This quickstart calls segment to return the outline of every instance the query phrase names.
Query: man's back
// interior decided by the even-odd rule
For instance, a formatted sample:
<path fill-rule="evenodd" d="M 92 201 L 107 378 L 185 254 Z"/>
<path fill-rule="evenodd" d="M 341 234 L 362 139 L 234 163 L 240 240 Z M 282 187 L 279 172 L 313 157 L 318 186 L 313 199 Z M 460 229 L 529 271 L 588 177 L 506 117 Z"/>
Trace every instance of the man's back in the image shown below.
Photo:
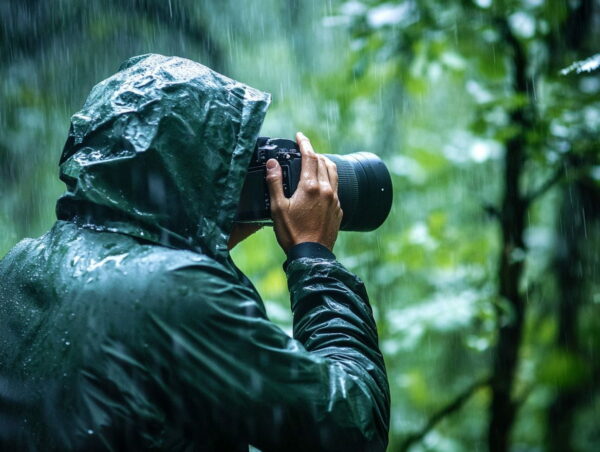
<path fill-rule="evenodd" d="M 218 450 L 231 436 L 218 433 L 219 416 L 203 397 L 190 397 L 172 389 L 177 376 L 172 367 L 178 344 L 151 319 L 157 319 L 164 327 L 179 323 L 187 296 L 201 299 L 200 294 L 192 294 L 188 285 L 173 286 L 177 269 L 206 265 L 218 267 L 216 262 L 194 253 L 141 243 L 126 235 L 82 229 L 71 223 L 59 221 L 48 233 L 38 239 L 21 241 L 0 263 L 0 315 L 2 378 L 2 405 L 6 404 L 6 411 L 2 411 L 0 436 L 5 444 L 43 450 L 89 450 L 91 446 L 118 448 L 137 447 L 141 449 L 157 447 L 167 450 L 203 445 Z M 201 318 L 202 308 L 196 305 L 193 309 L 197 319 Z M 262 315 L 258 303 L 251 315 Z M 167 290 L 172 290 L 177 297 L 164 297 Z M 198 386 L 202 385 L 201 375 L 197 375 Z M 177 298 L 177 307 L 168 305 Z"/>
<path fill-rule="evenodd" d="M 357 428 L 369 428 L 371 412 L 349 412 L 340 405 L 357 403 L 368 394 L 339 368 L 318 357 L 299 354 L 301 346 L 268 322 L 262 305 L 250 282 L 208 258 L 196 253 L 147 244 L 122 234 L 81 229 L 72 223 L 59 221 L 47 234 L 38 239 L 21 241 L 0 263 L 0 330 L 2 334 L 1 360 L 3 389 L 0 438 L 6 450 L 26 448 L 33 450 L 153 449 L 246 450 L 249 442 L 265 444 L 270 451 L 274 443 L 282 445 L 273 450 L 301 450 L 315 444 L 316 420 L 322 423 L 322 434 L 332 433 L 333 444 L 344 445 L 351 434 L 354 446 L 363 439 Z M 353 328 L 342 324 L 331 329 L 329 341 Z M 346 315 L 367 314 L 350 305 Z M 322 274 L 311 275 L 322 287 Z M 332 344 L 323 351 L 336 352 Z M 319 322 L 314 312 L 310 322 Z M 341 347 L 336 353 L 350 353 Z M 310 284 L 300 283 L 310 291 Z"/>

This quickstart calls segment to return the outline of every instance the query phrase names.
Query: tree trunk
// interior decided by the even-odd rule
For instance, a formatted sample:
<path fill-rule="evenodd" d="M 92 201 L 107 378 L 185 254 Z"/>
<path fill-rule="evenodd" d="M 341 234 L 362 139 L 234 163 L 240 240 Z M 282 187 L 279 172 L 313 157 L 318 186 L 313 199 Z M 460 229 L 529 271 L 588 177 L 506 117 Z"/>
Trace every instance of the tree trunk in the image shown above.
<path fill-rule="evenodd" d="M 511 125 L 516 126 L 518 132 L 505 144 L 504 172 L 503 176 L 504 188 L 500 219 L 502 239 L 502 248 L 499 265 L 499 282 L 498 293 L 500 304 L 497 310 L 498 324 L 498 338 L 495 350 L 491 380 L 492 397 L 488 435 L 488 445 L 491 452 L 507 451 L 510 435 L 516 412 L 516 407 L 512 399 L 512 394 L 525 314 L 524 301 L 519 287 L 524 268 L 525 248 L 523 237 L 527 204 L 525 197 L 521 190 L 520 183 L 526 158 L 526 132 L 531 127 L 533 114 L 531 103 L 515 110 L 511 115 Z M 527 59 L 523 47 L 512 34 L 507 24 L 503 22 L 501 26 L 512 51 L 513 87 L 515 95 L 528 96 Z M 506 309 L 501 308 L 506 304 Z"/>
<path fill-rule="evenodd" d="M 600 212 L 597 207 L 600 203 L 600 193 L 593 183 L 586 184 L 585 181 L 578 181 L 564 189 L 554 267 L 556 272 L 559 291 L 557 348 L 561 351 L 590 364 L 589 377 L 576 385 L 558 390 L 548 410 L 546 440 L 547 447 L 550 452 L 559 452 L 573 450 L 572 441 L 575 414 L 578 408 L 588 400 L 595 387 L 595 382 L 599 369 L 594 363 L 593 357 L 587 356 L 580 346 L 578 336 L 578 312 L 588 297 L 589 291 L 586 282 L 593 281 L 594 275 L 593 249 L 589 249 L 589 241 L 598 236 L 600 228 Z"/>

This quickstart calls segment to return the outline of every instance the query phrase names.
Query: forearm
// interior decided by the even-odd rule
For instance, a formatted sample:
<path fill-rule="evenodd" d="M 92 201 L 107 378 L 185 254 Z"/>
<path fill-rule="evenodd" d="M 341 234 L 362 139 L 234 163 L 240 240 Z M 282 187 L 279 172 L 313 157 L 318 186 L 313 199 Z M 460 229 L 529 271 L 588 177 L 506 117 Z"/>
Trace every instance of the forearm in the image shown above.
<path fill-rule="evenodd" d="M 323 348 L 320 336 L 314 334 L 316 329 L 321 332 L 325 329 L 336 336 L 343 332 L 343 337 L 334 340 L 335 345 L 344 346 L 344 340 L 351 340 L 351 346 L 361 345 L 360 349 L 370 355 L 383 366 L 383 360 L 379 351 L 376 327 L 366 290 L 362 281 L 339 263 L 333 254 L 319 244 L 304 243 L 294 247 L 288 254 L 288 259 L 284 265 L 287 274 L 294 319 L 294 337 L 303 343 L 308 350 L 316 352 Z M 327 344 L 332 344 L 332 338 L 327 338 Z M 337 321 L 331 323 L 332 318 Z"/>
<path fill-rule="evenodd" d="M 291 296 L 294 325 L 294 338 L 301 342 L 309 352 L 327 359 L 331 362 L 331 366 L 338 367 L 344 370 L 336 373 L 338 381 L 329 381 L 334 387 L 352 384 L 358 386 L 355 396 L 360 400 L 331 400 L 330 405 L 348 406 L 354 404 L 354 408 L 367 409 L 363 414 L 361 428 L 377 430 L 377 436 L 387 438 L 387 431 L 389 423 L 389 391 L 383 358 L 379 350 L 376 327 L 364 285 L 361 280 L 346 269 L 331 256 L 299 257 L 287 262 L 286 270 Z M 344 397 L 332 391 L 331 398 Z"/>

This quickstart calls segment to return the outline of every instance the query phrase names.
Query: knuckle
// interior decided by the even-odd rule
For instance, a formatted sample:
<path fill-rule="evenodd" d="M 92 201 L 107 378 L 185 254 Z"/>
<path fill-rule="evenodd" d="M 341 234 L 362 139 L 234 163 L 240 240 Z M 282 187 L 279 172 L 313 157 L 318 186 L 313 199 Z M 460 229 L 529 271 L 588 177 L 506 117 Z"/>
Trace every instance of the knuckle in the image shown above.
<path fill-rule="evenodd" d="M 314 194 L 319 192 L 319 185 L 316 180 L 311 179 L 307 181 L 305 191 L 309 193 Z"/>
<path fill-rule="evenodd" d="M 321 191 L 322 196 L 329 198 L 333 200 L 334 198 L 334 194 L 333 189 L 329 186 L 325 186 L 327 187 L 322 187 L 320 191 Z"/>
<path fill-rule="evenodd" d="M 281 207 L 279 203 L 276 200 L 272 199 L 271 200 L 271 211 L 274 213 L 278 213 L 281 211 Z"/>

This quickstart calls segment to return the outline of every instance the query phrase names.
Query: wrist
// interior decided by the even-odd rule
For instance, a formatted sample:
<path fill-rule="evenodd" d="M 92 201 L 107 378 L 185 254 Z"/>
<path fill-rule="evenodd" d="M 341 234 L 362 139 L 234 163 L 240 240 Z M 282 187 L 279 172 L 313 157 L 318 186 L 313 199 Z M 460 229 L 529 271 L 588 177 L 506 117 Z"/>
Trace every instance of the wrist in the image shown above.
<path fill-rule="evenodd" d="M 287 266 L 294 260 L 301 258 L 314 258 L 334 261 L 337 257 L 326 246 L 318 242 L 307 241 L 305 242 L 297 243 L 288 250 L 287 255 L 287 260 L 283 263 L 284 270 L 287 270 Z"/>
<path fill-rule="evenodd" d="M 334 244 L 329 240 L 324 239 L 322 236 L 310 235 L 305 236 L 297 237 L 291 241 L 291 244 L 286 252 L 286 254 L 294 247 L 300 245 L 304 243 L 313 243 L 318 244 L 325 248 L 330 252 L 333 252 L 333 248 Z"/>

